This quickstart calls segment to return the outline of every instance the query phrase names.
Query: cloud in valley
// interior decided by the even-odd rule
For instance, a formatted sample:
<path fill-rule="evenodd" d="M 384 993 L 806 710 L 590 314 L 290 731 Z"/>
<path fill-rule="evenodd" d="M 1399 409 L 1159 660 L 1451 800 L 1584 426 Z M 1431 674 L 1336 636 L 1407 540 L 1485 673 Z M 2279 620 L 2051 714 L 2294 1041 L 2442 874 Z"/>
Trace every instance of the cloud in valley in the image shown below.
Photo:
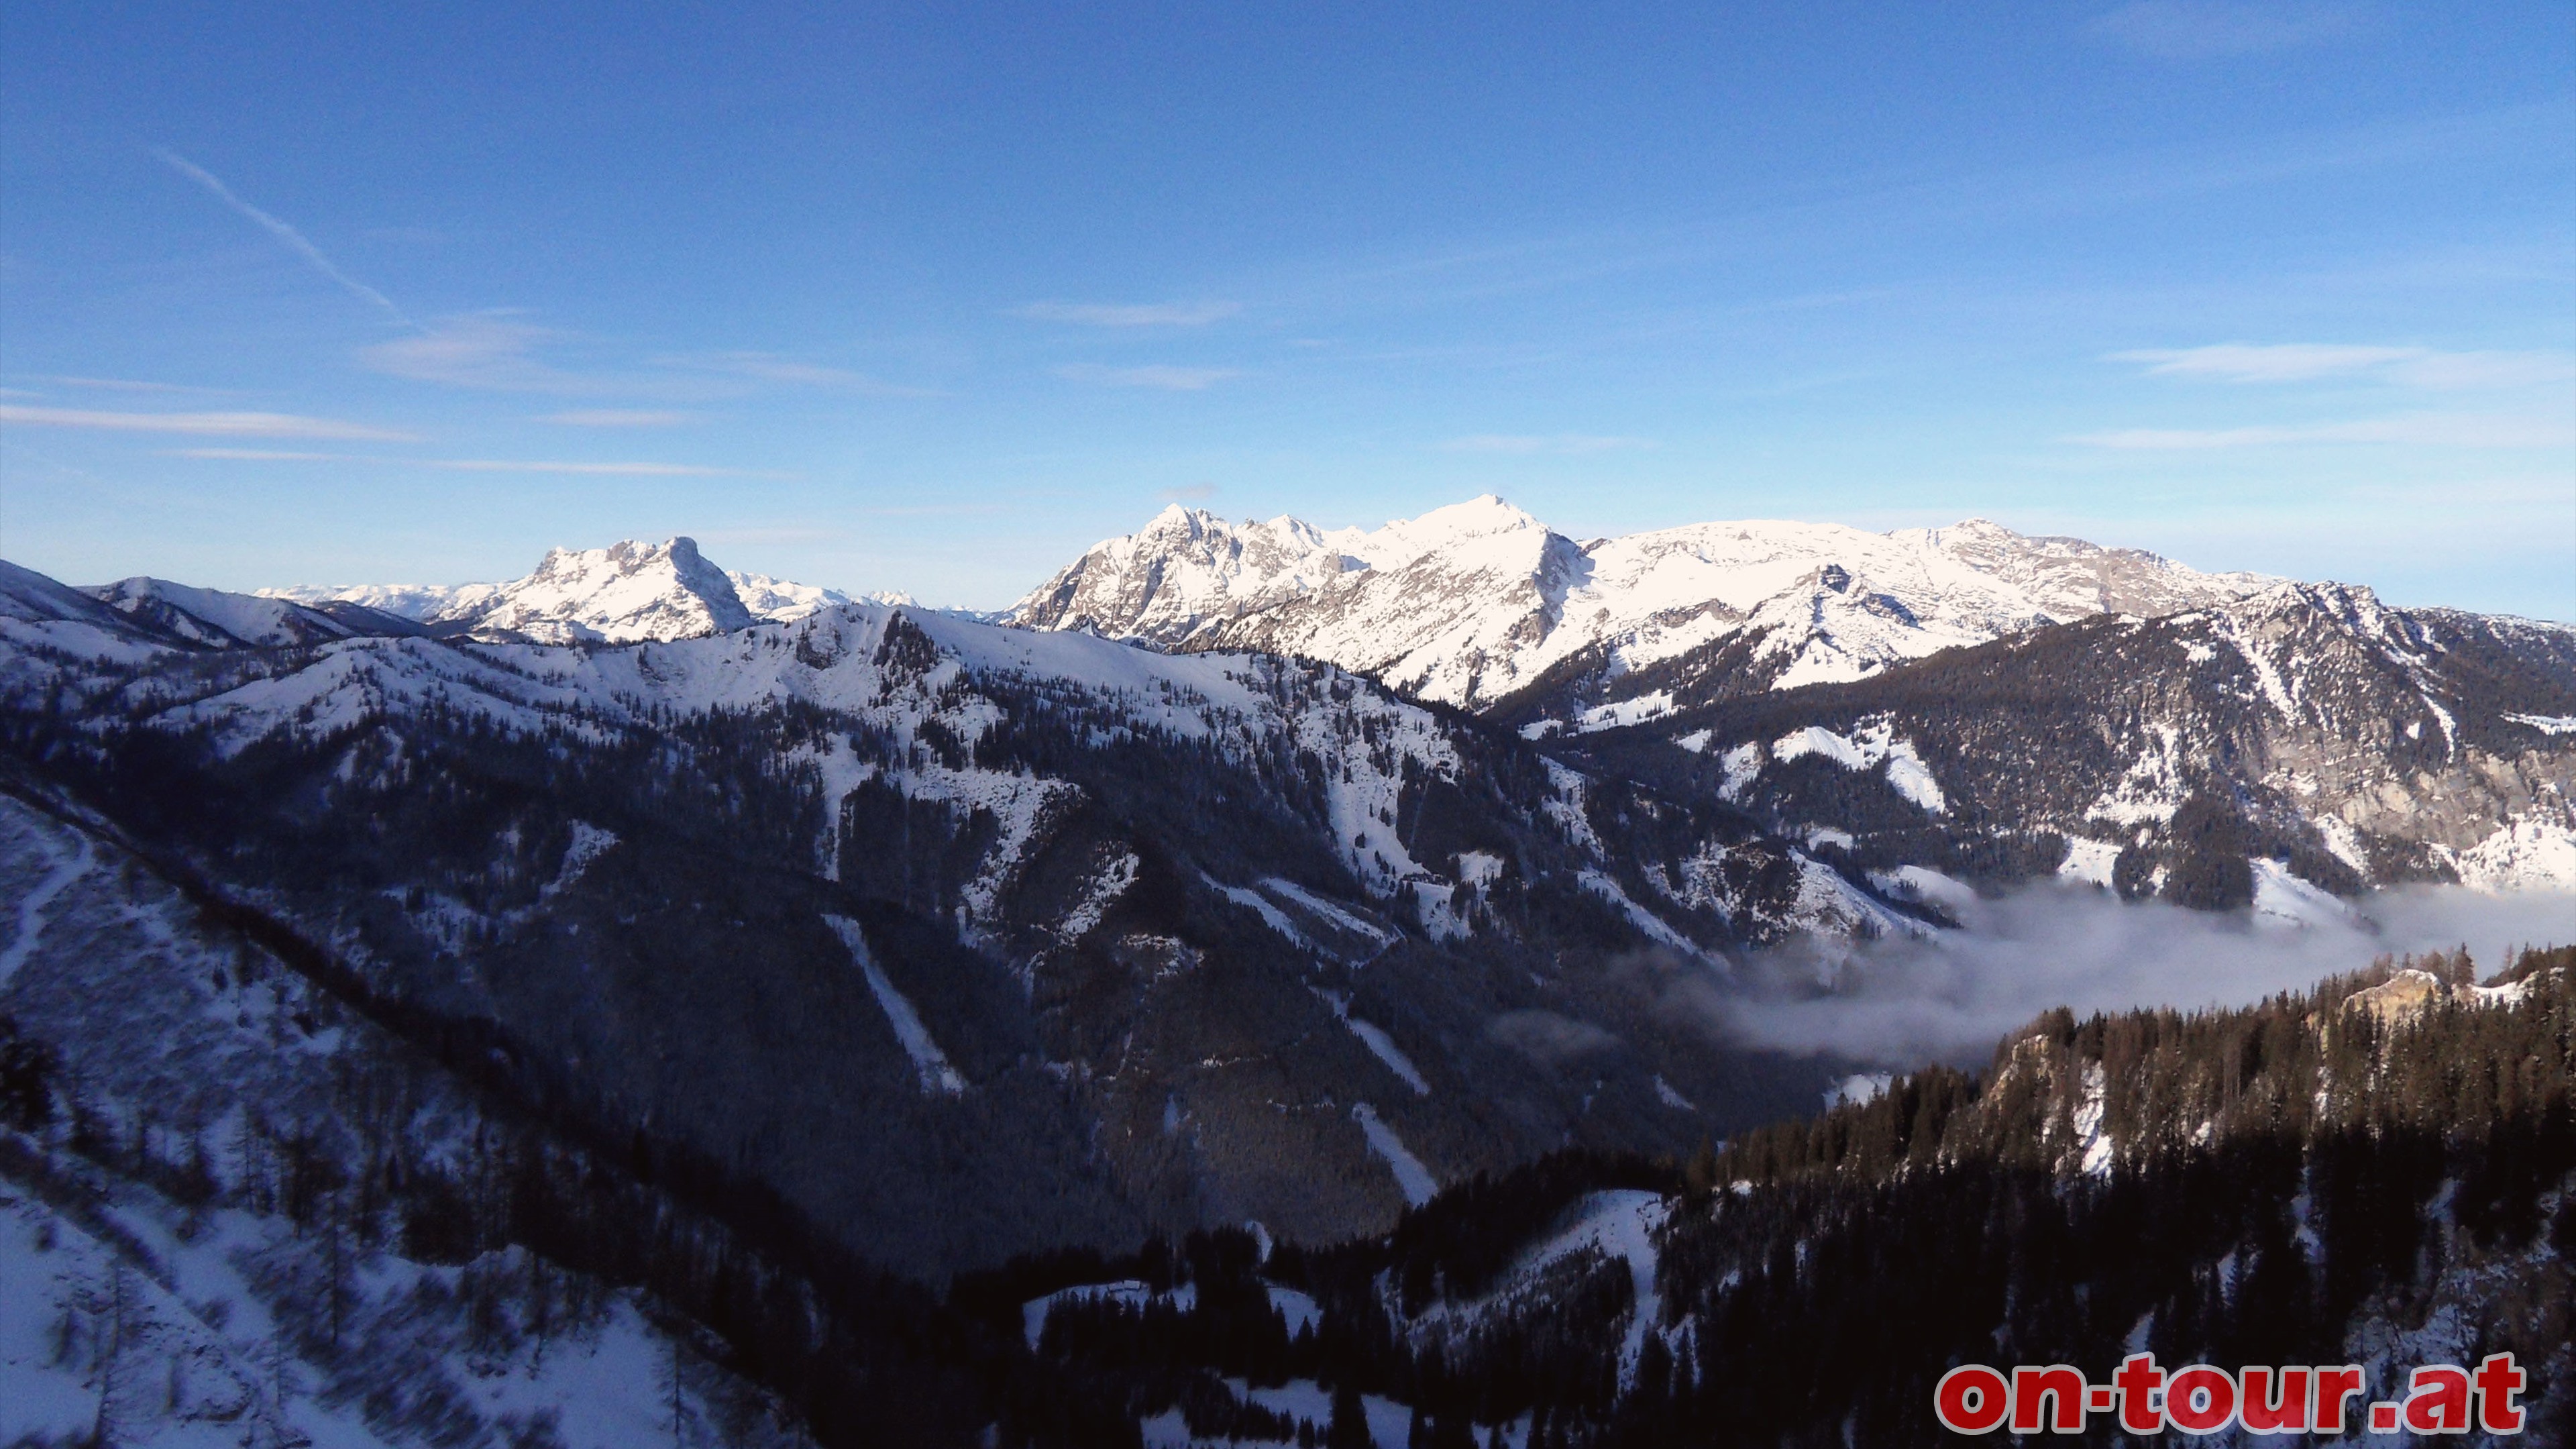
<path fill-rule="evenodd" d="M 1532 1009 L 1501 1013 L 1486 1022 L 1485 1036 L 1538 1062 L 1554 1065 L 1616 1047 L 1621 1039 L 1600 1027 L 1548 1011 Z"/>
<path fill-rule="evenodd" d="M 2348 922 L 2297 927 L 2187 910 L 2159 902 L 2123 902 L 2096 888 L 2043 884 L 1965 907 L 1962 928 L 1930 939 L 1867 943 L 1843 952 L 1798 945 L 1758 955 L 1741 964 L 1742 988 L 1719 991 L 1707 972 L 1664 994 L 1667 1007 L 1745 1044 L 1804 1053 L 1829 1052 L 1904 1069 L 1935 1060 L 1980 1064 L 2000 1037 L 2057 1004 L 2085 1014 L 2146 1006 L 2238 1006 L 2367 966 L 2377 955 L 2468 946 L 2484 976 L 2502 967 L 2510 946 L 2576 943 L 2576 893 L 2531 892 L 2491 895 L 2458 887 L 2406 886 L 2378 893 Z"/>

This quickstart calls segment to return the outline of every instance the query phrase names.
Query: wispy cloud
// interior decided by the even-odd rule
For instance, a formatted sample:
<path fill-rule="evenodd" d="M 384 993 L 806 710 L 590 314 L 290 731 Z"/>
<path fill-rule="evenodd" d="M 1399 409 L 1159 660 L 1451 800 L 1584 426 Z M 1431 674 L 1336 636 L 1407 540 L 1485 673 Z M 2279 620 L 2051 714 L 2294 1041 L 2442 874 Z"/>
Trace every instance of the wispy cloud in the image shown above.
<path fill-rule="evenodd" d="M 412 325 L 404 313 L 386 295 L 349 275 L 290 224 L 242 199 L 218 178 L 187 159 L 167 149 L 156 149 L 154 154 L 166 164 L 209 192 L 226 206 L 268 232 L 325 277 L 358 298 L 384 311 L 390 318 L 406 326 Z"/>
<path fill-rule="evenodd" d="M 1151 365 L 1119 367 L 1090 364 L 1072 364 L 1054 368 L 1055 375 L 1073 381 L 1103 385 L 1183 391 L 1203 390 L 1218 382 L 1241 375 L 1238 369 Z"/>
<path fill-rule="evenodd" d="M 1167 502 L 1185 502 L 1204 501 L 1215 496 L 1219 490 L 1215 484 L 1202 483 L 1163 489 L 1158 493 L 1161 500 Z"/>
<path fill-rule="evenodd" d="M 443 317 L 414 334 L 361 348 L 360 361 L 373 370 L 411 380 L 479 390 L 571 397 L 626 397 L 688 402 L 743 395 L 763 383 L 883 396 L 930 396 L 933 390 L 891 384 L 861 373 L 755 351 L 662 355 L 645 360 L 649 370 L 575 370 L 556 365 L 543 354 L 577 340 L 564 331 L 530 322 L 506 310 Z M 694 419 L 681 412 L 589 408 L 550 415 L 543 420 L 571 426 L 610 427 L 667 426 Z"/>
<path fill-rule="evenodd" d="M 1484 454 L 1581 456 L 1621 450 L 1652 448 L 1652 440 L 1634 437 L 1578 434 L 1526 435 L 1480 434 L 1449 439 L 1439 445 L 1443 451 Z"/>
<path fill-rule="evenodd" d="M 627 428 L 651 428 L 679 426 L 698 421 L 698 415 L 685 412 L 619 409 L 580 409 L 539 416 L 536 421 L 571 427 L 618 429 Z"/>
<path fill-rule="evenodd" d="M 2138 52 L 2163 59 L 2212 59 L 2262 53 L 2338 39 L 2353 32 L 2367 16 L 2363 5 L 2322 0 L 2136 0 L 2099 16 L 2091 25 L 2094 32 Z"/>
<path fill-rule="evenodd" d="M 610 462 L 472 459 L 402 460 L 422 466 L 452 471 L 616 476 L 779 476 L 731 468 L 649 462 Z"/>
<path fill-rule="evenodd" d="M 58 375 L 19 375 L 20 380 L 43 383 L 54 386 L 137 393 L 208 396 L 233 395 L 238 390 L 140 380 Z"/>
<path fill-rule="evenodd" d="M 2359 377 L 2430 390 L 2464 390 L 2538 385 L 2576 380 L 2576 356 L 2554 351 L 2443 351 L 2421 347 L 2298 343 L 2286 344 L 2224 343 L 2184 349 L 2142 349 L 2109 354 L 2110 360 L 2143 363 L 2149 373 L 2244 383 L 2286 383 L 2338 377 Z"/>
<path fill-rule="evenodd" d="M 261 461 L 378 461 L 353 455 L 303 451 L 218 447 L 200 447 L 163 450 L 162 456 L 215 460 Z"/>
<path fill-rule="evenodd" d="M 478 313 L 442 318 L 413 335 L 361 348 L 358 355 L 364 365 L 376 371 L 411 380 L 486 390 L 570 394 L 616 390 L 614 381 L 563 371 L 534 356 L 539 345 L 562 336 L 556 331 L 497 313 Z"/>
<path fill-rule="evenodd" d="M 1016 309 L 1013 314 L 1027 319 L 1116 328 L 1203 326 L 1241 313 L 1239 302 L 1211 300 L 1192 303 L 1128 304 L 1096 304 L 1053 302 L 1038 302 Z"/>
<path fill-rule="evenodd" d="M 713 353 L 664 355 L 651 359 L 653 365 L 674 370 L 716 374 L 732 378 L 872 396 L 917 398 L 946 396 L 941 389 L 894 383 L 857 370 L 812 363 L 754 349 Z"/>
<path fill-rule="evenodd" d="M 2076 436 L 2068 441 L 2117 450 L 2185 451 L 2314 444 L 2391 444 L 2467 448 L 2549 448 L 2576 445 L 2576 422 L 2562 417 L 2485 414 L 2424 414 L 2317 424 L 2252 426 L 2217 429 L 2126 429 Z"/>
<path fill-rule="evenodd" d="M 646 461 L 594 461 L 523 459 L 454 459 L 222 448 L 172 449 L 165 455 L 214 460 L 322 462 L 422 468 L 459 472 L 656 477 L 736 477 L 775 478 L 789 475 L 752 470 Z"/>
<path fill-rule="evenodd" d="M 2236 382 L 2289 382 L 2360 372 L 2421 354 L 2422 348 L 2320 344 L 2256 344 L 2228 343 L 2181 349 L 2141 349 L 2111 353 L 2110 360 L 2143 363 L 2149 373 L 2210 378 Z"/>
<path fill-rule="evenodd" d="M 115 431 L 231 436 L 300 438 L 348 441 L 419 441 L 416 434 L 340 420 L 264 412 L 212 412 L 132 413 L 0 405 L 0 424 L 10 424 Z"/>

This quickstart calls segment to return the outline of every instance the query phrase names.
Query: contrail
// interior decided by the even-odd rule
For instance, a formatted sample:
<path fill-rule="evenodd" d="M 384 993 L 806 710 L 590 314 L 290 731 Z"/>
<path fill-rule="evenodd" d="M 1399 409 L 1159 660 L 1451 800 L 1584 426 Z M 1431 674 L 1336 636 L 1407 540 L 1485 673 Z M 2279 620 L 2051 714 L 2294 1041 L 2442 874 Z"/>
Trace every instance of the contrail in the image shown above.
<path fill-rule="evenodd" d="M 352 294 L 381 309 L 404 327 L 415 325 L 386 295 L 346 274 L 290 224 L 262 210 L 239 197 L 217 177 L 183 157 L 167 149 L 155 148 L 154 155 L 207 190 L 231 209 L 260 226 L 308 262 L 313 268 Z"/>

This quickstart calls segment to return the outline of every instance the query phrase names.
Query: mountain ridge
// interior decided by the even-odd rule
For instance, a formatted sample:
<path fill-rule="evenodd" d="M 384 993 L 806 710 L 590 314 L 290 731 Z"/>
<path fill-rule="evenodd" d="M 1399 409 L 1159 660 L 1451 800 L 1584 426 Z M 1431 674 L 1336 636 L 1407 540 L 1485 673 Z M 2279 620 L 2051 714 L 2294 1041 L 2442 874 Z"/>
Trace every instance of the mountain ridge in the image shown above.
<path fill-rule="evenodd" d="M 750 572 L 724 570 L 705 558 L 694 539 L 681 534 L 657 544 L 629 538 L 599 549 L 552 548 L 531 573 L 513 581 L 451 585 L 287 586 L 258 590 L 255 596 L 318 608 L 351 604 L 402 618 L 437 632 L 489 639 L 555 643 L 662 641 L 726 632 L 758 622 L 783 622 L 852 602 L 914 603 L 908 594 L 853 594 Z"/>
<path fill-rule="evenodd" d="M 1697 524 L 1578 543 L 1491 494 L 1373 530 L 1324 531 L 1291 517 L 1231 526 L 1207 511 L 1169 508 L 1136 533 L 1101 542 L 1022 599 L 1005 617 L 1026 628 L 1077 628 L 1169 648 L 1259 649 L 1315 657 L 1372 674 L 1415 696 L 1483 712 L 1554 676 L 1564 697 L 1549 704 L 1563 727 L 1616 696 L 1617 676 L 1750 633 L 1765 640 L 1747 668 L 1771 689 L 1864 676 L 1897 661 L 2101 612 L 2159 614 L 2246 595 L 2277 582 L 2254 574 L 2203 574 L 2155 555 L 2062 537 L 2022 535 L 1985 520 L 1875 534 L 1843 525 L 1761 520 Z"/>

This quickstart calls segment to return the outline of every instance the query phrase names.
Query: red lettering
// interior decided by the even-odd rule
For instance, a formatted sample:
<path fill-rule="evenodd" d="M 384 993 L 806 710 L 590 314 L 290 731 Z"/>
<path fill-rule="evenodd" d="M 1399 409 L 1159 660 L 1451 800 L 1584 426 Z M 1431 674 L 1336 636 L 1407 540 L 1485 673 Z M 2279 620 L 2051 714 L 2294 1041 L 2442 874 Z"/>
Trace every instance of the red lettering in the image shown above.
<path fill-rule="evenodd" d="M 2122 1428 L 2133 1433 L 2160 1433 L 2165 1426 L 2164 1414 L 2154 1403 L 2153 1393 L 2163 1385 L 2165 1376 L 2156 1366 L 2152 1354 L 2141 1353 L 2128 1356 L 2112 1379 L 2121 1396 L 2120 1423 Z"/>
<path fill-rule="evenodd" d="M 2316 1389 L 2314 1430 L 2320 1434 L 2337 1435 L 2346 1432 L 2346 1407 L 2349 1400 L 2363 1393 L 2365 1378 L 2363 1370 L 2357 1365 L 2321 1367 L 2315 1370 Z"/>
<path fill-rule="evenodd" d="M 2248 1432 L 2258 1434 L 2305 1432 L 2310 1426 L 2310 1369 L 2298 1365 L 2277 1370 L 2277 1395 L 2274 1369 L 2249 1366 L 2240 1370 L 2240 1420 Z"/>
<path fill-rule="evenodd" d="M 2008 1411 L 2010 1396 L 2009 1386 L 2001 1373 L 1985 1365 L 1969 1364 L 1949 1370 L 1936 1385 L 1936 1417 L 1943 1427 L 1960 1434 L 1984 1434 L 2002 1423 Z"/>
<path fill-rule="evenodd" d="M 2234 1379 L 2223 1371 L 2208 1365 L 2193 1365 L 2176 1371 L 2168 1382 L 2165 1399 L 2166 1418 L 2172 1426 L 2190 1434 L 2210 1434 L 2227 1427 L 2236 1417 L 2237 1393 Z"/>
<path fill-rule="evenodd" d="M 2525 1412 L 2513 1399 L 2525 1387 L 2526 1375 L 2518 1368 L 2511 1353 L 2489 1355 L 2482 1360 L 2475 1376 L 2479 1400 L 2480 1429 L 2493 1433 L 2520 1433 L 2524 1427 Z"/>
<path fill-rule="evenodd" d="M 2418 1367 L 2411 1372 L 2408 1396 L 2404 1403 L 2403 1420 L 2405 1428 L 2420 1433 L 2466 1433 L 2470 1426 L 2470 1381 L 2467 1372 L 2451 1364 Z"/>
<path fill-rule="evenodd" d="M 2040 1368 L 2021 1366 L 2014 1369 L 2012 1427 L 2015 1433 L 2037 1433 L 2043 1429 L 2042 1398 L 2054 1400 L 2053 1422 L 2047 1426 L 2054 1433 L 2082 1433 L 2085 1427 L 2085 1377 L 2079 1369 L 2061 1364 Z"/>

